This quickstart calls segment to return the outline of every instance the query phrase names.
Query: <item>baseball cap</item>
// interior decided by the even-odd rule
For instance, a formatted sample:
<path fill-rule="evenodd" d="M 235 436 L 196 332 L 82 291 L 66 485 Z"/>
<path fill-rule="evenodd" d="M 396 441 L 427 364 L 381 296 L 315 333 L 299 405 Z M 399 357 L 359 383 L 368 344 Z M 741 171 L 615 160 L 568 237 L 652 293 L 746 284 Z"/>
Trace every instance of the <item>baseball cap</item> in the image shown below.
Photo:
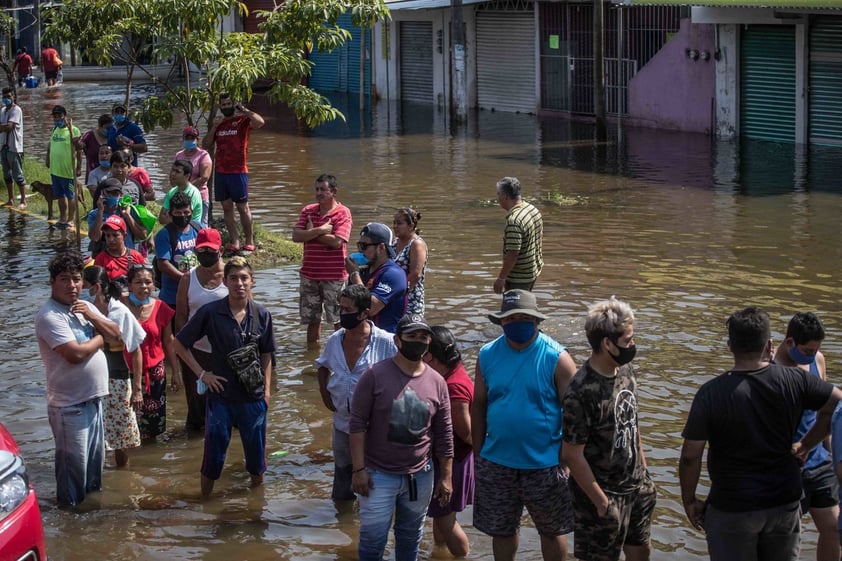
<path fill-rule="evenodd" d="M 393 236 L 392 231 L 389 227 L 382 223 L 371 222 L 365 225 L 361 232 L 360 236 L 370 238 L 373 242 L 378 244 L 383 243 L 386 245 L 390 258 L 395 258 L 395 252 L 393 246 Z"/>
<path fill-rule="evenodd" d="M 127 228 L 125 222 L 122 217 L 115 214 L 108 217 L 102 225 L 102 228 L 108 228 L 117 231 L 117 230 L 121 231 L 125 234 L 127 232 Z"/>
<path fill-rule="evenodd" d="M 197 249 L 205 247 L 218 251 L 222 246 L 222 241 L 221 236 L 218 230 L 211 228 L 205 228 L 198 232 L 195 246 Z"/>
<path fill-rule="evenodd" d="M 51 114 L 67 114 L 67 112 L 64 106 L 60 105 L 57 105 L 52 108 Z"/>
<path fill-rule="evenodd" d="M 126 104 L 120 103 L 116 103 L 118 104 L 114 104 L 112 108 L 112 111 L 119 109 L 120 109 L 124 112 L 128 111 L 125 105 Z"/>
<path fill-rule="evenodd" d="M 432 335 L 432 330 L 422 315 L 418 314 L 406 314 L 399 322 L 396 330 L 396 334 L 409 333 L 419 331 L 425 331 Z"/>
<path fill-rule="evenodd" d="M 183 136 L 193 136 L 197 138 L 201 135 L 200 134 L 197 128 L 192 126 L 188 126 L 184 129 L 183 134 Z"/>
<path fill-rule="evenodd" d="M 538 311 L 536 298 L 534 294 L 528 291 L 517 289 L 506 291 L 503 296 L 500 313 L 489 313 L 488 317 L 492 323 L 499 325 L 501 319 L 516 314 L 526 314 L 541 320 L 545 320 L 549 317 Z"/>

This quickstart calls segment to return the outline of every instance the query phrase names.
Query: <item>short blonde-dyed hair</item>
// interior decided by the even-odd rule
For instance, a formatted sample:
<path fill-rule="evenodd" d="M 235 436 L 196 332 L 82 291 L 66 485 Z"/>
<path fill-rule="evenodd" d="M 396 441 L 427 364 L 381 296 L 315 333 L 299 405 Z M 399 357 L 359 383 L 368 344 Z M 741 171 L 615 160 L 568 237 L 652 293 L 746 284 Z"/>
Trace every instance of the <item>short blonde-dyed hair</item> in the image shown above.
<path fill-rule="evenodd" d="M 622 336 L 628 326 L 634 324 L 634 314 L 630 305 L 612 295 L 609 299 L 598 302 L 589 307 L 585 327 L 586 336 L 593 351 L 598 351 L 602 340 L 607 337 L 613 341 Z"/>

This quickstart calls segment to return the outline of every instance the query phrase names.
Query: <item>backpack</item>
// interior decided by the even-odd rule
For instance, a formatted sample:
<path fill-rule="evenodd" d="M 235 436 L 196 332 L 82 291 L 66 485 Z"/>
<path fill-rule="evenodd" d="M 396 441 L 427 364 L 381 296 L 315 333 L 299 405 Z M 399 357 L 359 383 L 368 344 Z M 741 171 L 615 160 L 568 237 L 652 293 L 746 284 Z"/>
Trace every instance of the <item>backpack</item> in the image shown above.
<path fill-rule="evenodd" d="M 171 254 L 174 254 L 180 233 L 171 222 L 164 226 L 169 235 Z M 158 267 L 158 263 L 157 250 L 155 257 L 153 257 L 152 262 L 154 282 L 154 286 L 159 289 L 161 288 L 162 278 L 162 273 Z M 201 224 L 194 220 L 190 220 L 190 226 L 198 233 L 202 228 Z"/>

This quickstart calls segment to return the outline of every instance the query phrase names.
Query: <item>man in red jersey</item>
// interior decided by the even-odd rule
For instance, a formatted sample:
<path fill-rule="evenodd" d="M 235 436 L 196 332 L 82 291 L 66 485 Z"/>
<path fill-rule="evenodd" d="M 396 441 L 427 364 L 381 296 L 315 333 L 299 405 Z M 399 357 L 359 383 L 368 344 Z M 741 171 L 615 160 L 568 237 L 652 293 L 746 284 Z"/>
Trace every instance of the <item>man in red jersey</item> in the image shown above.
<path fill-rule="evenodd" d="M 248 203 L 248 176 L 247 155 L 250 130 L 262 127 L 266 123 L 260 115 L 246 108 L 240 103 L 235 103 L 230 94 L 224 93 L 219 96 L 219 106 L 223 118 L 216 121 L 202 143 L 204 149 L 210 150 L 216 143 L 214 185 L 214 199 L 222 204 L 225 222 L 230 236 L 230 245 L 225 248 L 228 256 L 236 253 L 245 256 L 251 254 L 254 250 L 253 222 Z M 234 211 L 235 203 L 239 213 L 243 228 L 244 243 L 241 248 Z"/>

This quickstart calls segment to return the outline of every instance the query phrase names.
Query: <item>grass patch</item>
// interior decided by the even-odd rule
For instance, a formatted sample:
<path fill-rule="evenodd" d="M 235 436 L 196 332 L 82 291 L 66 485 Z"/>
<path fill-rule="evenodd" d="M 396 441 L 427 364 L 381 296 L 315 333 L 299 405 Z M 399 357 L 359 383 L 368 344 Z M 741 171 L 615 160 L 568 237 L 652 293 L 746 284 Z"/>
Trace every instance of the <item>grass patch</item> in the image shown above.
<path fill-rule="evenodd" d="M 300 263 L 303 256 L 303 244 L 292 242 L 287 233 L 271 231 L 256 222 L 254 223 L 255 240 L 258 250 L 247 259 L 255 269 L 267 269 L 290 263 Z M 48 168 L 41 161 L 26 156 L 23 163 L 24 175 L 28 182 L 39 181 L 49 184 L 51 180 Z M 36 193 L 27 196 L 27 211 L 32 214 L 39 215 L 46 220 L 47 212 L 47 205 L 45 200 L 40 194 Z M 219 218 L 214 220 L 212 225 L 221 232 L 225 245 L 231 240 L 221 216 L 222 210 L 220 205 L 215 205 L 214 212 Z M 85 217 L 91 210 L 91 196 L 85 189 L 85 200 L 80 203 L 82 227 L 86 234 L 87 225 Z M 147 201 L 147 208 L 157 216 L 161 207 L 155 202 Z M 58 216 L 57 202 L 53 203 L 54 218 Z M 163 227 L 157 223 L 153 232 L 153 236 Z M 83 240 L 83 248 L 87 248 L 87 240 Z"/>
<path fill-rule="evenodd" d="M 533 197 L 523 197 L 523 200 L 532 204 L 547 204 L 557 206 L 570 206 L 587 204 L 588 200 L 587 197 L 579 196 L 569 196 L 559 192 L 550 192 L 543 195 L 539 198 Z M 478 207 L 485 208 L 499 206 L 498 200 L 496 199 L 482 199 L 476 200 L 473 204 Z"/>

